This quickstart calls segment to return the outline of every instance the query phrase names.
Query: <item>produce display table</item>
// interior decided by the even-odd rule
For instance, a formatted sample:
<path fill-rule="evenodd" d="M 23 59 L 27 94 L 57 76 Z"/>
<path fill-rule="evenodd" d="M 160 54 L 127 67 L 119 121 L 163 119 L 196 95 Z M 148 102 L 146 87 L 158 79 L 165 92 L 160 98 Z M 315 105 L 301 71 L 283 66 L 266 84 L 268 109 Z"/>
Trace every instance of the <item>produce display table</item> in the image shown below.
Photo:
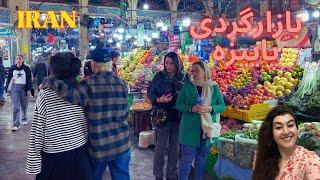
<path fill-rule="evenodd" d="M 137 135 L 141 132 L 144 131 L 150 130 L 152 129 L 151 118 L 151 114 L 150 116 L 151 110 L 133 110 L 134 124 L 134 134 Z"/>
<path fill-rule="evenodd" d="M 253 169 L 251 168 L 243 168 L 238 165 L 234 162 L 223 158 L 219 157 L 213 169 L 217 176 L 221 178 L 226 177 L 230 177 L 239 180 L 251 180 L 252 178 Z"/>

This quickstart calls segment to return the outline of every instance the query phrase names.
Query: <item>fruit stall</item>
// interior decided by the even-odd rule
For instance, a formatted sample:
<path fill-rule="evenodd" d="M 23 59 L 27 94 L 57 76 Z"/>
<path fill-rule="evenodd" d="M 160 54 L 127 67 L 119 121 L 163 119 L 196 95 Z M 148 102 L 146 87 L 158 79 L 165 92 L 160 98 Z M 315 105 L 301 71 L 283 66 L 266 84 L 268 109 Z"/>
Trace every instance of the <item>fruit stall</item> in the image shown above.
<path fill-rule="evenodd" d="M 226 106 L 225 111 L 221 114 L 222 118 L 221 125 L 221 136 L 216 150 L 219 154 L 219 158 L 216 158 L 216 163 L 212 163 L 208 169 L 213 169 L 212 174 L 216 174 L 220 177 L 234 177 L 235 173 L 230 172 L 239 172 L 236 177 L 243 177 L 243 179 L 250 179 L 252 172 L 252 168 L 254 153 L 257 147 L 258 132 L 263 120 L 272 107 L 278 104 L 285 104 L 292 108 L 298 117 L 300 123 L 298 144 L 315 151 L 320 152 L 319 128 L 320 114 L 316 109 L 320 109 L 320 63 L 314 62 L 308 62 L 299 60 L 301 50 L 297 48 L 283 48 L 279 50 L 279 56 L 277 60 L 273 61 L 266 61 L 261 55 L 257 61 L 249 61 L 245 59 L 226 66 L 226 61 L 219 61 L 214 59 L 212 51 L 209 61 L 207 63 L 211 70 L 212 79 L 217 82 L 223 95 Z M 121 61 L 121 67 L 120 76 L 130 84 L 130 90 L 147 93 L 148 83 L 152 80 L 153 76 L 163 68 L 163 58 L 166 53 L 165 51 L 155 55 L 154 49 L 135 49 Z M 136 133 L 151 129 L 150 116 L 146 115 L 151 112 L 152 107 L 145 94 L 144 96 L 133 100 L 133 104 L 130 108 L 134 117 L 134 127 Z M 196 54 L 190 53 L 187 54 L 179 53 L 180 58 L 183 62 L 184 68 L 187 72 L 192 63 L 201 60 Z M 238 49 L 235 54 L 242 54 L 244 50 Z M 248 52 L 249 57 L 255 55 Z"/>

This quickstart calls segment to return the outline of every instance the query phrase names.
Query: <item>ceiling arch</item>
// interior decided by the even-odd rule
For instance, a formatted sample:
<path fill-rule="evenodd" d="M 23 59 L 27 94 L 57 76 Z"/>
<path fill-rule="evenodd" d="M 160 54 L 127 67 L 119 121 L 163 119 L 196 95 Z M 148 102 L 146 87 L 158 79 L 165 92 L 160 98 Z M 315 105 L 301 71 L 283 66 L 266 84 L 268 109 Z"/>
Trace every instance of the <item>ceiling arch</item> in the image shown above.
<path fill-rule="evenodd" d="M 149 5 L 149 9 L 152 10 L 160 10 L 169 11 L 170 9 L 169 4 L 167 0 L 138 0 L 138 4 L 137 8 L 139 9 L 143 9 L 143 6 L 145 3 Z"/>
<path fill-rule="evenodd" d="M 179 4 L 178 5 L 178 11 L 189 12 L 194 12 L 201 13 L 205 12 L 205 8 L 203 2 L 200 0 L 180 0 Z"/>

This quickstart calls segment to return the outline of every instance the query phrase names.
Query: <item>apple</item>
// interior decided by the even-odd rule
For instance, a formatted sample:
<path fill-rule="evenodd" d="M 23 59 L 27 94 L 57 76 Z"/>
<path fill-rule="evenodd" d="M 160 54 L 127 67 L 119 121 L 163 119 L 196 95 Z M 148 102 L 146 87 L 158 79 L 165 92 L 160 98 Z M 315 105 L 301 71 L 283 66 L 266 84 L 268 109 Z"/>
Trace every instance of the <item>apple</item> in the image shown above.
<path fill-rule="evenodd" d="M 282 92 L 286 89 L 281 85 L 279 85 L 277 88 L 277 90 Z"/>
<path fill-rule="evenodd" d="M 276 94 L 276 96 L 283 96 L 283 93 L 281 91 L 277 91 Z"/>
<path fill-rule="evenodd" d="M 280 81 L 280 77 L 279 76 L 275 76 L 273 79 L 274 82 Z"/>
<path fill-rule="evenodd" d="M 282 80 L 280 80 L 279 83 L 279 85 L 284 86 L 286 82 Z"/>
<path fill-rule="evenodd" d="M 284 74 L 284 78 L 285 77 L 289 79 L 292 77 L 291 73 L 289 72 L 285 72 Z"/>
<path fill-rule="evenodd" d="M 264 86 L 269 87 L 270 87 L 271 83 L 269 81 L 265 81 L 264 84 Z"/>
<path fill-rule="evenodd" d="M 277 74 L 280 78 L 281 77 L 283 76 L 283 71 L 281 70 L 277 72 Z"/>
<path fill-rule="evenodd" d="M 286 82 L 284 86 L 286 90 L 287 89 L 290 89 L 290 91 L 293 87 L 295 85 L 290 82 Z"/>
<path fill-rule="evenodd" d="M 256 87 L 256 88 L 261 89 L 264 87 L 260 84 L 259 83 Z"/>

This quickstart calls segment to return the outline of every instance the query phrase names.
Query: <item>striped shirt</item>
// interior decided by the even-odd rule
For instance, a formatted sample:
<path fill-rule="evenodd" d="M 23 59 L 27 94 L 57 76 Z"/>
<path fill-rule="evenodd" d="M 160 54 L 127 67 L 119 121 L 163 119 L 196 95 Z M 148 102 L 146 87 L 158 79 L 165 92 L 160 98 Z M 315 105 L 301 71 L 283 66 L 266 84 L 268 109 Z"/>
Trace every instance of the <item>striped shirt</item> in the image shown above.
<path fill-rule="evenodd" d="M 26 172 L 30 174 L 37 174 L 41 172 L 41 151 L 48 153 L 56 153 L 68 151 L 79 147 L 85 144 L 87 141 L 88 130 L 87 123 L 84 112 L 81 106 L 71 104 L 61 99 L 56 92 L 50 89 L 45 89 L 40 91 L 35 106 L 34 116 L 31 129 L 29 149 L 28 154 L 26 168 Z"/>
<path fill-rule="evenodd" d="M 89 127 L 89 155 L 97 161 L 110 161 L 116 159 L 120 156 L 128 151 L 130 146 L 129 139 L 129 130 L 126 119 L 128 115 L 127 96 L 127 87 L 124 81 L 117 77 L 111 72 L 100 72 L 90 78 L 87 82 L 88 88 L 89 103 L 86 110 Z"/>

